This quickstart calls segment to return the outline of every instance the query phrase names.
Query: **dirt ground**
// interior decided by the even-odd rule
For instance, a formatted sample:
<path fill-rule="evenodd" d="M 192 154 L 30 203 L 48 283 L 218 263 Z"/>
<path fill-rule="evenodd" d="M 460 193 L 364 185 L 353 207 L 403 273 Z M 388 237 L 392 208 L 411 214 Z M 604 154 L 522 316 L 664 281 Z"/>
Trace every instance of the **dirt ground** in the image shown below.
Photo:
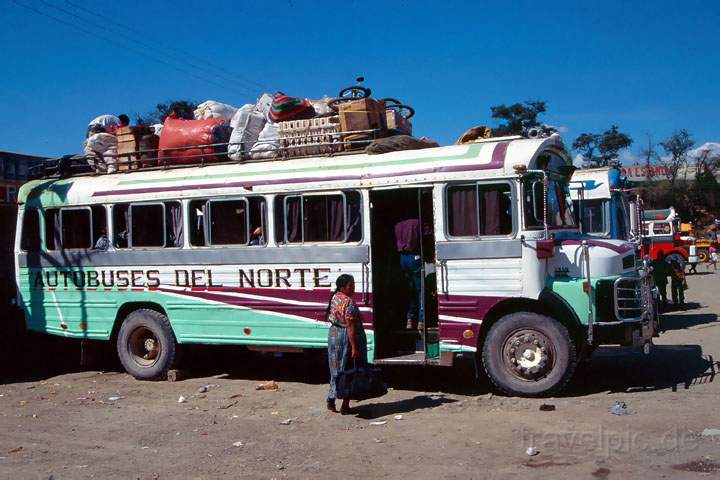
<path fill-rule="evenodd" d="M 689 276 L 688 309 L 663 316 L 664 331 L 649 357 L 628 349 L 600 348 L 588 363 L 581 366 L 571 386 L 557 398 L 523 399 L 500 396 L 483 380 L 475 381 L 472 363 L 466 362 L 454 368 L 397 368 L 385 371 L 392 390 L 381 399 L 358 404 L 357 415 L 343 416 L 325 411 L 326 372 L 317 358 L 247 354 L 234 349 L 214 348 L 190 352 L 185 362 L 191 366 L 190 378 L 174 382 L 137 382 L 112 363 L 103 371 L 78 367 L 78 346 L 40 337 L 3 346 L 17 368 L 0 378 L 0 479 L 45 479 L 312 478 L 409 478 L 426 479 L 505 478 L 520 475 L 524 478 L 720 478 L 720 381 L 714 381 L 720 366 L 720 275 L 701 270 L 701 275 Z M 279 383 L 279 391 L 255 391 L 256 384 L 272 379 Z M 608 409 L 618 402 L 626 402 L 627 415 L 612 415 Z M 533 447 L 540 453 L 528 457 L 527 447 Z"/>

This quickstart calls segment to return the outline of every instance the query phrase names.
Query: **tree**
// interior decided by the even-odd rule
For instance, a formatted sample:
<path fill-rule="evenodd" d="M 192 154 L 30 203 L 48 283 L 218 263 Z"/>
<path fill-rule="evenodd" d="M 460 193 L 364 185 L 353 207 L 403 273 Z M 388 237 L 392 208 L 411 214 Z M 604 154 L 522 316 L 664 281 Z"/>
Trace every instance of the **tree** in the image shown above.
<path fill-rule="evenodd" d="M 689 160 L 688 165 L 693 167 L 694 173 L 694 181 L 690 187 L 684 191 L 687 204 L 687 209 L 690 215 L 690 220 L 694 223 L 704 223 L 712 220 L 715 215 L 710 211 L 715 209 L 720 189 L 715 174 L 720 163 L 720 153 L 709 148 L 706 148 L 689 157 L 695 161 Z"/>
<path fill-rule="evenodd" d="M 659 156 L 655 145 L 652 141 L 652 137 L 648 133 L 648 146 L 641 149 L 641 155 L 643 159 L 643 163 L 645 176 L 645 182 L 647 186 L 653 186 L 655 182 L 652 173 L 652 166 L 659 161 Z"/>
<path fill-rule="evenodd" d="M 601 136 L 599 134 L 581 133 L 575 140 L 572 145 L 573 149 L 577 150 L 583 156 L 583 167 L 588 168 L 592 166 L 598 166 L 600 161 L 595 153 L 599 146 Z"/>
<path fill-rule="evenodd" d="M 158 123 L 163 123 L 168 115 L 174 111 L 179 118 L 190 119 L 194 118 L 193 112 L 197 106 L 195 102 L 188 100 L 175 100 L 162 103 L 156 105 L 155 109 L 143 115 L 135 114 L 137 125 L 150 125 Z"/>
<path fill-rule="evenodd" d="M 578 136 L 573 143 L 573 148 L 579 152 L 583 157 L 583 166 L 586 168 L 601 167 L 609 166 L 617 163 L 617 159 L 621 150 L 629 147 L 633 142 L 632 138 L 628 135 L 620 131 L 616 125 L 612 125 L 609 129 L 600 134 L 588 133 L 584 133 Z"/>
<path fill-rule="evenodd" d="M 680 172 L 688 163 L 688 153 L 695 144 L 691 134 L 686 129 L 682 129 L 675 132 L 664 141 L 660 143 L 667 156 L 662 162 L 666 168 L 666 175 L 670 184 L 670 194 L 674 197 L 676 193 L 676 185 L 678 176 Z M 687 175 L 687 170 L 685 167 L 685 176 Z"/>
<path fill-rule="evenodd" d="M 537 100 L 528 100 L 523 103 L 517 103 L 510 105 L 503 104 L 491 107 L 492 118 L 503 120 L 505 121 L 493 129 L 493 133 L 497 136 L 519 135 L 523 133 L 526 129 L 539 126 L 540 124 L 537 119 L 538 115 L 546 111 L 546 102 Z"/>

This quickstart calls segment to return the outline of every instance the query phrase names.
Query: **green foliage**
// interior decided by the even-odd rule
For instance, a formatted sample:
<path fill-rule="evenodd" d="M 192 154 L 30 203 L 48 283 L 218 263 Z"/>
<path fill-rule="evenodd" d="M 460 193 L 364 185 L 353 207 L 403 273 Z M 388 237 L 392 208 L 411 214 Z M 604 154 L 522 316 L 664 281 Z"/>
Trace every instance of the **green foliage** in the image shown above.
<path fill-rule="evenodd" d="M 589 168 L 610 166 L 616 164 L 621 150 L 627 148 L 633 143 L 633 139 L 627 134 L 620 131 L 616 125 L 612 125 L 609 129 L 600 134 L 588 133 L 583 133 L 576 138 L 572 145 L 584 158 L 584 167 Z"/>
<path fill-rule="evenodd" d="M 168 115 L 174 111 L 179 118 L 190 119 L 194 119 L 193 112 L 197 106 L 195 102 L 188 100 L 175 100 L 162 103 L 156 105 L 155 109 L 143 115 L 136 114 L 135 117 L 137 125 L 149 125 L 159 123 L 163 123 Z"/>
<path fill-rule="evenodd" d="M 523 103 L 517 103 L 510 105 L 503 104 L 491 107 L 492 118 L 503 120 L 505 121 L 493 129 L 494 136 L 521 135 L 525 129 L 538 126 L 539 124 L 537 117 L 542 113 L 546 112 L 546 102 L 537 100 L 528 100 Z"/>

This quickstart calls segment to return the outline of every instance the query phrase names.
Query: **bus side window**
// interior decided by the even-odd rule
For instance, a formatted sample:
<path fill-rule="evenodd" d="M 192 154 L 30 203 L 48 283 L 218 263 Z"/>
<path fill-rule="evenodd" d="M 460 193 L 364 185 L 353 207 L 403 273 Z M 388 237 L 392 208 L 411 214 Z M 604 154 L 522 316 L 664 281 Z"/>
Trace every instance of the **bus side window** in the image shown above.
<path fill-rule="evenodd" d="M 208 246 L 209 233 L 207 230 L 207 224 L 205 221 L 205 215 L 208 210 L 207 207 L 208 201 L 203 199 L 204 200 L 194 200 L 189 203 L 188 210 L 190 234 L 190 244 L 193 246 Z"/>
<path fill-rule="evenodd" d="M 476 184 L 468 185 L 450 186 L 447 188 L 448 232 L 451 236 L 458 237 L 474 237 L 478 235 L 478 215 L 476 195 Z"/>
<path fill-rule="evenodd" d="M 236 200 L 223 200 L 210 202 L 210 241 L 211 245 L 246 245 L 248 242 L 248 224 L 249 220 L 248 216 L 247 201 L 244 199 Z"/>
<path fill-rule="evenodd" d="M 166 246 L 165 211 L 163 204 L 130 204 L 130 245 L 133 247 L 162 247 Z"/>
<path fill-rule="evenodd" d="M 359 192 L 353 191 L 345 191 L 341 194 L 313 195 L 302 195 L 282 197 L 276 197 L 275 204 L 275 215 L 277 238 L 278 243 L 331 242 L 352 242 L 361 240 L 362 234 L 361 197 Z"/>
<path fill-rule="evenodd" d="M 92 214 L 93 249 L 98 250 L 107 250 L 109 246 L 109 242 L 107 228 L 107 216 L 105 207 L 101 205 L 95 205 L 91 207 Z"/>
<path fill-rule="evenodd" d="M 46 210 L 44 215 L 45 225 L 45 230 L 46 250 L 57 250 L 60 246 L 60 210 L 55 208 Z"/>
<path fill-rule="evenodd" d="M 346 229 L 346 241 L 351 242 L 356 242 L 362 240 L 362 219 L 361 196 L 359 192 L 355 191 L 345 191 L 347 224 Z"/>
<path fill-rule="evenodd" d="M 182 207 L 180 202 L 164 202 L 165 211 L 166 229 L 166 242 L 164 246 L 173 248 L 178 248 L 182 247 L 184 242 L 183 231 L 183 224 Z"/>
<path fill-rule="evenodd" d="M 90 209 L 86 208 L 79 208 L 75 209 L 61 209 L 61 243 L 63 249 L 86 249 L 92 247 L 92 231 L 90 215 Z"/>
<path fill-rule="evenodd" d="M 128 221 L 129 213 L 129 204 L 115 204 L 112 209 L 113 223 L 113 239 L 114 247 L 119 249 L 128 248 L 129 244 L 128 241 L 129 231 L 128 227 L 129 223 Z"/>
<path fill-rule="evenodd" d="M 40 250 L 40 227 L 39 214 L 36 209 L 29 209 L 24 212 L 21 236 L 21 249 L 28 252 L 36 252 Z"/>
<path fill-rule="evenodd" d="M 448 222 L 448 232 L 451 236 L 462 237 L 509 235 L 512 231 L 511 188 L 508 183 L 500 183 L 496 184 L 486 184 L 451 186 L 447 188 Z"/>
<path fill-rule="evenodd" d="M 266 221 L 267 216 L 266 213 L 266 202 L 264 198 L 260 197 L 252 197 L 248 199 L 249 203 L 250 237 L 249 245 L 266 245 L 266 234 L 267 230 Z"/>

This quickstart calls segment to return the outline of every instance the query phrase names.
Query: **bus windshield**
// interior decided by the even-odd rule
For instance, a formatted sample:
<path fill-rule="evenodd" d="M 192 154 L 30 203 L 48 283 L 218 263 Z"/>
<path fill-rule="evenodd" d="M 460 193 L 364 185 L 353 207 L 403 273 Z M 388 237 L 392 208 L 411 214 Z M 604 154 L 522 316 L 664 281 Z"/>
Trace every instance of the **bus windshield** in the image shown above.
<path fill-rule="evenodd" d="M 567 182 L 556 178 L 551 177 L 548 181 L 547 200 L 548 216 L 547 221 L 549 227 L 564 228 L 576 228 L 576 222 Z M 529 176 L 523 181 L 525 214 L 525 225 L 527 229 L 544 228 L 543 220 L 544 216 L 543 207 L 543 178 L 536 176 Z"/>

